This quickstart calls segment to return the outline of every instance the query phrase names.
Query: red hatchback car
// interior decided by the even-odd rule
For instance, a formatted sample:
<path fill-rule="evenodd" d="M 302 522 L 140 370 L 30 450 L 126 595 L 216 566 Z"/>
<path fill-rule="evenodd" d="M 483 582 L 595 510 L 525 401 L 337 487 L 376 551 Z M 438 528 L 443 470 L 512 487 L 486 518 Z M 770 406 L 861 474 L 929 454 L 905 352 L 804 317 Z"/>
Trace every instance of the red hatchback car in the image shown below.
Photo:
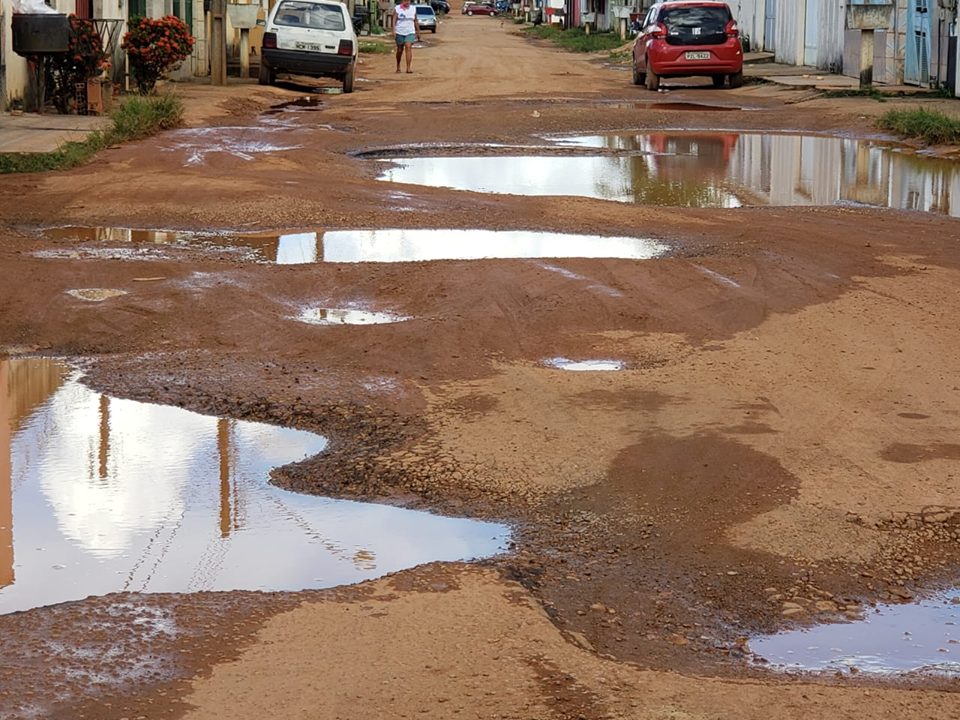
<path fill-rule="evenodd" d="M 645 84 L 650 91 L 659 89 L 661 77 L 711 76 L 715 87 L 722 87 L 728 77 L 731 88 L 742 86 L 743 51 L 736 22 L 727 3 L 706 0 L 676 0 L 658 3 L 652 6 L 645 17 L 633 49 L 633 82 L 637 85 Z"/>

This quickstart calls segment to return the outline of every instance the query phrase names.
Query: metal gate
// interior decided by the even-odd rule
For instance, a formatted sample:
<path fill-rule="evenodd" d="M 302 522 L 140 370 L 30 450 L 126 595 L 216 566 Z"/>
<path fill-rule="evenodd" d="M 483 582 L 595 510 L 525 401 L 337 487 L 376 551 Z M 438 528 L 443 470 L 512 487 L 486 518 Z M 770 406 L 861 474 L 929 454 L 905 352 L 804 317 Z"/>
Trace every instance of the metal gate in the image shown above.
<path fill-rule="evenodd" d="M 774 52 L 776 45 L 776 16 L 777 0 L 765 0 L 764 29 L 764 36 L 763 49 L 768 52 Z"/>
<path fill-rule="evenodd" d="M 816 66 L 817 62 L 819 27 L 819 0 L 806 0 L 805 15 L 805 22 L 803 64 L 810 66 Z"/>
<path fill-rule="evenodd" d="M 905 84 L 929 86 L 930 78 L 931 25 L 930 0 L 910 0 L 907 12 L 907 20 L 904 77 Z"/>

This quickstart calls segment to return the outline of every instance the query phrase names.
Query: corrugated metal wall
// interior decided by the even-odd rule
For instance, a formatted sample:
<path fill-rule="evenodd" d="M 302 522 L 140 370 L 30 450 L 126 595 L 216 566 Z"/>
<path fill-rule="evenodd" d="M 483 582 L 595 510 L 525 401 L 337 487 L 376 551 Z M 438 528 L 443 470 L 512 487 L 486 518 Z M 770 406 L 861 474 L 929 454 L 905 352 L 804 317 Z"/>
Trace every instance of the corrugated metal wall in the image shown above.
<path fill-rule="evenodd" d="M 781 0 L 777 7 L 775 48 L 775 58 L 777 62 L 788 64 L 802 64 L 802 60 L 806 5 L 804 0 Z"/>
<path fill-rule="evenodd" d="M 817 52 L 817 67 L 837 74 L 843 70 L 843 61 L 845 33 L 846 0 L 806 0 L 810 2 L 820 2 L 819 23 L 819 34 Z"/>

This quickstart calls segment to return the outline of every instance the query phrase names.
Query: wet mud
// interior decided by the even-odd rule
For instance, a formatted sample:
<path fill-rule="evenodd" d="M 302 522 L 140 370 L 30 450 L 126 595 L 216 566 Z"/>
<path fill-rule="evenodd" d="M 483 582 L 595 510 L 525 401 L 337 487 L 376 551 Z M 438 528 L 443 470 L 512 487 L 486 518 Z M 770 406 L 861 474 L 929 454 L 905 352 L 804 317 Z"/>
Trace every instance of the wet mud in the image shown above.
<path fill-rule="evenodd" d="M 87 386 L 110 397 L 313 432 L 330 440 L 326 452 L 273 472 L 277 486 L 310 496 L 356 499 L 512 524 L 510 553 L 485 562 L 509 580 L 513 601 L 544 609 L 568 651 L 607 661 L 663 670 L 759 681 L 722 685 L 745 711 L 739 694 L 773 682 L 801 718 L 824 709 L 805 696 L 822 692 L 751 663 L 757 635 L 867 616 L 872 603 L 906 603 L 956 580 L 958 567 L 953 438 L 957 243 L 951 175 L 911 170 L 914 157 L 869 140 L 871 104 L 785 104 L 798 97 L 759 86 L 723 95 L 691 87 L 672 93 L 671 102 L 757 108 L 746 113 L 657 108 L 621 74 L 575 68 L 569 77 L 547 62 L 528 93 L 478 76 L 464 83 L 455 62 L 436 75 L 394 80 L 389 58 L 369 59 L 380 75 L 361 92 L 261 115 L 304 92 L 264 88 L 265 95 L 221 100 L 225 114 L 141 145 L 120 148 L 63 175 L 0 182 L 0 268 L 18 282 L 0 284 L 0 347 L 5 354 L 69 357 L 85 370 Z M 17 696 L 16 713 L 113 718 L 184 714 L 187 678 L 209 678 L 215 666 L 252 648 L 262 621 L 309 596 L 362 604 L 366 586 L 328 591 L 110 596 L 0 617 L 6 638 L 0 692 Z M 529 659 L 529 644 L 522 649 L 538 682 L 534 699 L 561 716 L 636 716 L 572 672 L 571 660 Z M 535 178 L 588 187 L 584 194 L 498 194 L 512 179 L 503 166 L 459 193 L 437 174 L 438 161 L 470 161 L 543 162 Z M 126 644 L 144 623 L 160 660 L 145 657 L 137 680 L 122 678 L 94 626 L 112 612 L 121 618 L 108 632 L 123 639 L 119 663 L 145 648 Z M 334 329 L 297 321 L 303 308 L 396 313 L 404 322 L 340 324 Z M 396 575 L 388 603 L 406 602 L 406 593 L 453 593 L 442 572 L 413 570 Z M 377 180 L 390 157 L 431 163 L 429 184 Z M 621 361 L 619 372 L 564 372 L 543 365 L 548 358 Z M 954 677 L 916 679 L 931 718 L 949 705 L 929 689 L 956 690 Z M 53 238 L 32 231 L 52 227 L 167 228 L 155 236 L 97 231 Z M 776 172 L 784 187 L 744 181 L 779 164 L 776 142 L 802 160 Z M 662 703 L 651 716 L 709 715 L 719 704 Z M 407 641 L 403 629 L 384 623 L 358 651 Z M 80 302 L 67 289 L 114 288 L 128 293 L 100 303 Z M 491 648 L 483 631 L 465 631 L 448 647 Z M 115 688 L 63 679 L 104 671 L 124 682 Z M 843 182 L 822 184 L 816 169 L 839 158 Z M 628 168 L 614 179 L 586 174 L 611 162 Z M 833 133 L 825 150 L 809 155 L 810 137 Z M 504 685 L 470 688 L 487 703 Z M 716 131 L 719 117 L 732 128 L 726 150 Z M 874 682 L 844 673 L 843 688 Z M 530 232 L 543 246 L 505 239 Z M 860 712 L 855 692 L 845 704 L 848 717 Z M 375 561 L 363 547 L 354 555 L 360 565 Z M 627 200 L 608 203 L 597 184 Z M 435 717 L 446 704 L 426 693 Z M 180 635 L 168 638 L 170 612 Z M 96 203 L 83 182 L 97 182 Z M 772 135 L 788 126 L 798 137 Z"/>

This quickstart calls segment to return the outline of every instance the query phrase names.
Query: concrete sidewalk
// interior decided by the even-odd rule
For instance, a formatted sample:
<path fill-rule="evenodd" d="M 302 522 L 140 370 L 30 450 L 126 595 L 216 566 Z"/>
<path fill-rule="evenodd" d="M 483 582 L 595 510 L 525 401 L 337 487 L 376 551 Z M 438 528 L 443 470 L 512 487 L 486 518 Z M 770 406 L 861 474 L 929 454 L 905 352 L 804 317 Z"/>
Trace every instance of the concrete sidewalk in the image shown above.
<path fill-rule="evenodd" d="M 108 127 L 111 119 L 103 117 L 69 115 L 25 113 L 17 117 L 6 113 L 0 113 L 0 153 L 15 152 L 31 153 L 56 151 L 66 141 L 80 141 L 86 138 L 91 132 Z"/>
<path fill-rule="evenodd" d="M 859 88 L 859 78 L 827 73 L 814 67 L 789 65 L 772 62 L 773 53 L 746 53 L 744 59 L 744 75 L 748 77 L 759 77 L 769 82 L 800 90 L 805 89 L 828 90 L 855 90 Z M 936 92 L 929 88 L 905 85 L 890 85 L 878 83 L 874 86 L 882 93 L 892 93 L 904 95 L 920 95 Z"/>

